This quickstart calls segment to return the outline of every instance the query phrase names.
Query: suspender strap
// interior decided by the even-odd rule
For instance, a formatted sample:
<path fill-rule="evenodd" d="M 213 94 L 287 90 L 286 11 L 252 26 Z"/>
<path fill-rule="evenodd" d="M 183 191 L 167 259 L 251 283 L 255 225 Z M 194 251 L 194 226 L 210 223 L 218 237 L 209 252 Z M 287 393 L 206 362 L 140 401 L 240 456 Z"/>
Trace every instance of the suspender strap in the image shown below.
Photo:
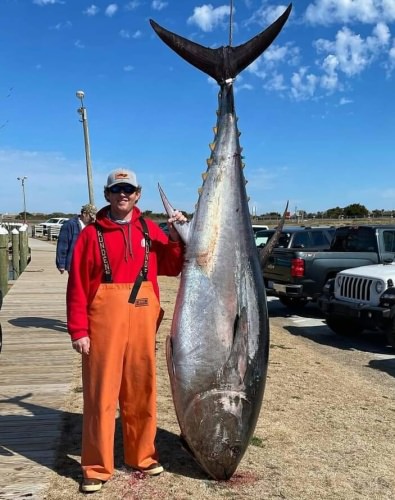
<path fill-rule="evenodd" d="M 103 282 L 107 283 L 111 283 L 113 282 L 111 269 L 109 263 L 108 256 L 105 245 L 103 234 L 101 227 L 97 224 L 96 223 L 96 227 L 100 252 L 102 259 L 104 269 L 103 276 Z"/>
<path fill-rule="evenodd" d="M 147 280 L 148 270 L 148 261 L 150 248 L 151 244 L 151 240 L 149 236 L 148 229 L 146 222 L 141 215 L 139 219 L 140 221 L 145 241 L 145 250 L 144 261 L 143 266 L 139 274 L 136 279 L 129 298 L 128 302 L 134 304 L 138 294 L 138 292 L 141 286 L 142 282 Z"/>

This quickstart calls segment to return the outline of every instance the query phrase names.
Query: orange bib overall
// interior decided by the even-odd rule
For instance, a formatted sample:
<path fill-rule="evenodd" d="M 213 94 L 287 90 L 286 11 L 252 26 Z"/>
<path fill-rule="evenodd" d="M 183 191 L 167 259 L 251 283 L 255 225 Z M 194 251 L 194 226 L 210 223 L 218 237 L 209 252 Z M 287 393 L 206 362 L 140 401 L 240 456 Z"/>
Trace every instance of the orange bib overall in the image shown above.
<path fill-rule="evenodd" d="M 157 428 L 156 405 L 156 383 L 155 340 L 158 318 L 161 311 L 159 303 L 151 282 L 143 280 L 133 304 L 128 301 L 134 284 L 126 283 L 101 283 L 88 312 L 90 329 L 90 354 L 82 356 L 82 371 L 84 406 L 81 463 L 84 477 L 108 480 L 114 471 L 114 445 L 115 421 L 118 401 L 121 414 L 125 464 L 135 468 L 145 468 L 158 461 L 154 442 Z"/>

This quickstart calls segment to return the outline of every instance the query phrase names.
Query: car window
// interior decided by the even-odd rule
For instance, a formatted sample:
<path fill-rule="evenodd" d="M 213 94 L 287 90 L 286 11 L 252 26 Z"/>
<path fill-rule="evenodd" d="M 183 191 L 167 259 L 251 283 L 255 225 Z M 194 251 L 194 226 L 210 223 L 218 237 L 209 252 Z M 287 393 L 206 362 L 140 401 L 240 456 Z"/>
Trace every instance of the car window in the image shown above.
<path fill-rule="evenodd" d="M 376 238 L 374 232 L 371 228 L 361 227 L 355 228 L 340 228 L 337 232 L 336 237 L 333 239 L 331 249 L 334 251 L 364 251 L 368 252 L 373 251 L 377 251 L 377 247 Z"/>
<path fill-rule="evenodd" d="M 387 252 L 395 252 L 395 232 L 393 231 L 386 230 L 383 232 L 384 246 L 384 250 Z"/>
<path fill-rule="evenodd" d="M 289 233 L 281 233 L 281 234 L 278 240 L 276 247 L 282 248 L 286 248 L 288 247 L 291 236 L 291 234 Z"/>
<path fill-rule="evenodd" d="M 266 245 L 269 240 L 273 235 L 276 232 L 273 230 L 261 230 L 255 233 L 255 237 L 256 245 L 259 246 L 263 245 L 262 246 Z"/>
<path fill-rule="evenodd" d="M 300 231 L 302 232 L 295 233 L 294 236 L 292 244 L 293 249 L 294 248 L 302 248 L 309 247 L 311 246 L 310 241 L 309 233 L 306 231 Z"/>
<path fill-rule="evenodd" d="M 319 231 L 311 231 L 310 234 L 312 242 L 312 246 L 322 246 L 329 245 L 328 239 L 327 238 L 323 232 Z"/>

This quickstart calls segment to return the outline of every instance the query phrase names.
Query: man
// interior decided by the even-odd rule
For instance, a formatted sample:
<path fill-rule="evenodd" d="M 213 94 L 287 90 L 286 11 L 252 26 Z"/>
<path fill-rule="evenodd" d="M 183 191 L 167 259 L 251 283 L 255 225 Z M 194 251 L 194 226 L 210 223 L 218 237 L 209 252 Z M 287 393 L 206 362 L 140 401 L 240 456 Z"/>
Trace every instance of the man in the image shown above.
<path fill-rule="evenodd" d="M 57 240 L 56 259 L 56 267 L 62 275 L 66 269 L 68 272 L 70 269 L 73 250 L 78 237 L 80 233 L 85 226 L 95 221 L 96 214 L 97 210 L 95 206 L 91 204 L 87 204 L 81 207 L 80 215 L 74 217 L 63 223 Z"/>
<path fill-rule="evenodd" d="M 156 387 L 155 338 L 162 311 L 159 302 L 158 275 L 177 276 L 182 270 L 184 248 L 172 223 L 186 223 L 184 215 L 177 210 L 169 220 L 169 235 L 165 234 L 153 221 L 141 218 L 141 212 L 136 205 L 142 194 L 134 172 L 119 168 L 109 174 L 104 190 L 104 195 L 109 204 L 98 212 L 96 222 L 82 232 L 76 244 L 68 282 L 67 297 L 68 328 L 74 349 L 82 355 L 82 373 L 84 406 L 81 462 L 83 474 L 81 489 L 85 493 L 98 491 L 114 472 L 114 442 L 115 420 L 118 401 L 122 420 L 125 464 L 153 476 L 163 472 L 154 443 L 156 434 Z"/>

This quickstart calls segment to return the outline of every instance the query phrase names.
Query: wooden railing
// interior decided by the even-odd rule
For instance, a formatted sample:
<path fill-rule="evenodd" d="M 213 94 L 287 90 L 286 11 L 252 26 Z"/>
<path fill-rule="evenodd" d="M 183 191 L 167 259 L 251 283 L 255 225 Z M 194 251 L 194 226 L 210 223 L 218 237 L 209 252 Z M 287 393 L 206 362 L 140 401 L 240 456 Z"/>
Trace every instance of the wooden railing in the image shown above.
<path fill-rule="evenodd" d="M 8 293 L 8 286 L 11 270 L 13 279 L 17 279 L 19 276 L 25 269 L 30 259 L 28 243 L 28 225 L 24 225 L 18 229 L 14 228 L 10 233 L 4 226 L 0 226 L 0 291 L 3 297 Z"/>
<path fill-rule="evenodd" d="M 58 238 L 60 230 L 60 227 L 50 226 L 47 229 L 47 237 L 49 241 L 54 240 Z"/>
<path fill-rule="evenodd" d="M 45 228 L 41 225 L 34 225 L 32 228 L 32 237 L 37 238 L 46 237 L 49 241 L 55 240 L 58 238 L 59 234 L 61 228 L 56 226 L 50 226 L 46 228 Z"/>

